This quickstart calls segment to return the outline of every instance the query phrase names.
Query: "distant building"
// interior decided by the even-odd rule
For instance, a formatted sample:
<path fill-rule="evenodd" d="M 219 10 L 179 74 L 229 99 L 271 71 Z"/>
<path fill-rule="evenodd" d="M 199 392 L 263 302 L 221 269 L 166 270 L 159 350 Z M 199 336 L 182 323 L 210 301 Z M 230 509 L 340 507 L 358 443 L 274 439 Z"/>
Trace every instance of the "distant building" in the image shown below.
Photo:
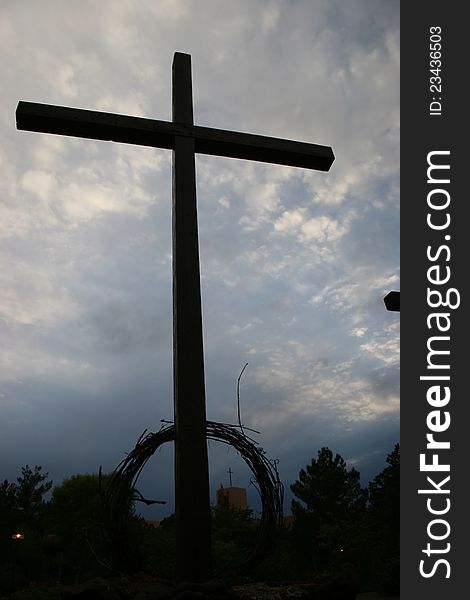
<path fill-rule="evenodd" d="M 284 515 L 283 518 L 283 523 L 284 527 L 291 528 L 294 522 L 294 516 L 292 515 Z"/>
<path fill-rule="evenodd" d="M 230 507 L 234 507 L 245 510 L 248 509 L 248 505 L 246 492 L 246 488 L 236 487 L 222 487 L 217 490 L 217 505 L 219 506 L 223 498 L 228 498 L 228 504 Z"/>
<path fill-rule="evenodd" d="M 156 528 L 160 527 L 161 521 L 157 520 L 147 519 L 145 519 L 145 522 L 149 525 L 155 528 Z"/>

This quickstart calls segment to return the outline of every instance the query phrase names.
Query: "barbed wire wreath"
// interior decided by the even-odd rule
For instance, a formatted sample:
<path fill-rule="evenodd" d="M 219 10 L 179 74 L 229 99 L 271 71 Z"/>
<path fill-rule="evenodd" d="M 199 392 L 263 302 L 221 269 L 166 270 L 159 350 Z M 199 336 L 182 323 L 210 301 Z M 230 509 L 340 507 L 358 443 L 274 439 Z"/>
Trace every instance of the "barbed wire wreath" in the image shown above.
<path fill-rule="evenodd" d="M 137 543 L 132 537 L 129 530 L 129 519 L 133 502 L 139 500 L 150 503 L 156 501 L 146 501 L 136 489 L 138 479 L 147 462 L 163 444 L 174 441 L 176 436 L 175 425 L 168 421 L 162 421 L 163 425 L 158 432 L 143 432 L 133 449 L 113 472 L 105 488 L 101 491 L 104 532 L 109 544 L 110 556 L 114 568 L 122 572 L 130 572 L 141 568 L 143 559 Z M 239 389 L 240 379 L 247 364 L 238 377 L 237 388 L 238 412 L 238 425 L 206 421 L 206 439 L 218 441 L 234 448 L 253 473 L 251 483 L 258 491 L 261 501 L 261 514 L 256 541 L 245 560 L 238 564 L 229 566 L 230 572 L 240 572 L 256 564 L 269 553 L 275 540 L 277 527 L 282 524 L 284 489 L 277 470 L 277 461 L 272 461 L 267 458 L 264 450 L 256 441 L 246 435 L 245 430 L 259 434 L 259 432 L 242 425 L 240 414 L 240 400 Z"/>
<path fill-rule="evenodd" d="M 136 483 L 147 462 L 162 445 L 175 440 L 175 424 L 166 424 L 157 432 L 143 432 L 134 448 L 118 466 L 112 474 L 108 483 L 102 492 L 104 530 L 110 546 L 113 567 L 122 572 L 134 570 L 142 565 L 142 557 L 137 543 L 133 540 L 129 530 L 129 518 L 133 502 L 137 499 L 146 499 L 136 497 Z M 277 526 L 282 524 L 283 508 L 283 485 L 280 480 L 275 461 L 270 461 L 262 448 L 235 425 L 206 421 L 206 438 L 224 443 L 235 449 L 253 473 L 252 483 L 260 495 L 262 509 L 257 538 L 255 543 L 245 560 L 239 564 L 230 566 L 230 571 L 241 571 L 258 563 L 273 546 Z"/>

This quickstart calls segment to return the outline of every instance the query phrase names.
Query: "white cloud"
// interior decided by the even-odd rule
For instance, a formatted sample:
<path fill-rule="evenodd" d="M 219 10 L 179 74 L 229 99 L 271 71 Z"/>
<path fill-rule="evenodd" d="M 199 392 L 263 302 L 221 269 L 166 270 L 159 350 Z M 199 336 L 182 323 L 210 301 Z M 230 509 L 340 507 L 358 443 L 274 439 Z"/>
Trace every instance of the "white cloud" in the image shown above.
<path fill-rule="evenodd" d="M 314 240 L 327 243 L 337 240 L 345 234 L 348 229 L 344 226 L 340 225 L 336 219 L 333 219 L 326 216 L 319 216 L 321 217 L 312 218 L 304 223 L 301 228 L 301 239 L 307 241 Z"/>
<path fill-rule="evenodd" d="M 45 201 L 57 192 L 57 179 L 52 174 L 39 170 L 30 170 L 25 173 L 21 179 L 21 185 L 22 189 L 29 192 L 34 195 L 38 196 L 41 200 Z"/>
<path fill-rule="evenodd" d="M 381 361 L 388 366 L 399 365 L 400 355 L 399 332 L 399 323 L 393 323 L 380 332 L 375 334 L 374 338 L 366 343 L 361 345 L 361 349 L 371 354 L 377 359 Z"/>
<path fill-rule="evenodd" d="M 354 423 L 376 421 L 388 416 L 397 417 L 399 410 L 399 394 L 381 393 L 370 379 L 357 376 L 348 368 L 343 371 L 338 370 L 333 374 L 330 370 L 330 375 L 324 372 L 321 379 L 309 382 L 303 377 L 301 381 L 295 379 L 287 369 L 273 370 L 266 373 L 264 377 L 256 373 L 257 383 L 274 387 L 277 392 L 272 401 L 272 405 L 268 407 L 265 403 L 259 406 L 248 407 L 244 409 L 246 424 L 267 432 L 290 427 L 301 417 L 302 420 L 329 419 L 344 423 Z M 247 389 L 246 397 L 251 393 Z"/>
<path fill-rule="evenodd" d="M 146 116 L 145 102 L 141 94 L 137 92 L 128 92 L 127 94 L 118 98 L 114 96 L 108 95 L 101 96 L 95 101 L 94 108 L 99 111 L 116 113 L 121 114 L 144 117 Z"/>
<path fill-rule="evenodd" d="M 230 201 L 226 196 L 222 196 L 217 201 L 222 210 L 228 209 L 230 206 Z"/>
<path fill-rule="evenodd" d="M 70 64 L 61 64 L 58 68 L 54 78 L 56 82 L 56 85 L 63 96 L 73 99 L 77 96 L 77 86 L 75 80 L 75 72 L 74 67 Z"/>
<path fill-rule="evenodd" d="M 274 229 L 279 232 L 292 233 L 297 232 L 302 226 L 305 220 L 305 209 L 295 209 L 290 211 L 284 211 L 281 216 L 281 217 L 276 220 L 274 224 Z"/>
<path fill-rule="evenodd" d="M 361 328 L 356 328 L 351 331 L 351 335 L 361 338 L 364 337 L 364 336 L 368 329 L 366 328 L 368 327 L 359 327 Z"/>
<path fill-rule="evenodd" d="M 42 270 L 38 265 L 24 263 L 13 258 L 9 260 L 5 259 L 1 260 L 0 281 L 0 288 L 2 292 L 0 298 L 0 314 L 2 319 L 13 324 L 30 325 L 37 323 L 46 323 L 58 325 L 66 319 L 76 314 L 78 306 L 71 298 L 70 291 L 64 283 L 48 272 L 46 264 Z"/>
<path fill-rule="evenodd" d="M 274 222 L 274 230 L 282 234 L 287 234 L 294 235 L 300 243 L 305 244 L 310 247 L 312 243 L 317 244 L 319 249 L 322 247 L 328 252 L 323 255 L 326 260 L 330 259 L 335 247 L 335 243 L 348 233 L 352 224 L 356 217 L 355 212 L 350 210 L 342 214 L 337 218 L 326 214 L 321 214 L 317 216 L 310 216 L 306 208 L 298 208 L 290 211 L 284 211 L 280 217 Z"/>
<path fill-rule="evenodd" d="M 40 170 L 45 170 L 50 176 L 54 170 L 63 165 L 66 151 L 66 138 L 58 136 L 41 135 L 32 140 L 29 149 L 32 163 Z"/>
<path fill-rule="evenodd" d="M 271 222 L 273 214 L 277 212 L 281 204 L 278 184 L 274 182 L 268 182 L 257 184 L 253 182 L 249 189 L 246 202 L 247 214 L 240 219 L 239 223 L 248 231 L 256 231 L 263 223 Z"/>

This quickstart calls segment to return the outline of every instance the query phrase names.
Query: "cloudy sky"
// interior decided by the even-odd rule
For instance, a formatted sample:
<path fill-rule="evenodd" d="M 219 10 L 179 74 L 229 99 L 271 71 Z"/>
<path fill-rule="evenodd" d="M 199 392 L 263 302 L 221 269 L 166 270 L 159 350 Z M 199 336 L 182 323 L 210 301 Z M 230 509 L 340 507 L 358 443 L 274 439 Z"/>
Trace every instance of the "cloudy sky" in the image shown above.
<path fill-rule="evenodd" d="M 171 63 L 175 50 L 192 54 L 195 124 L 331 145 L 337 157 L 329 173 L 205 156 L 196 157 L 208 418 L 236 423 L 236 381 L 244 363 L 249 362 L 240 385 L 243 423 L 262 432 L 257 438 L 272 459 L 279 459 L 280 474 L 287 487 L 324 444 L 361 470 L 364 483 L 380 471 L 399 436 L 399 314 L 385 311 L 382 296 L 399 286 L 399 2 L 391 0 L 193 0 L 3 1 L 0 6 L 0 129 L 0 478 L 16 479 L 22 464 L 41 464 L 56 484 L 72 474 L 112 469 L 132 447 L 143 429 L 158 430 L 161 419 L 172 419 L 171 208 L 171 151 L 16 131 L 14 113 L 19 99 L 171 120 Z M 172 510 L 172 448 L 164 448 L 149 464 L 140 483 L 145 495 L 168 500 L 168 507 L 152 509 L 147 515 L 157 519 Z M 235 485 L 248 486 L 249 474 L 234 451 L 212 442 L 210 450 L 212 494 L 220 483 L 228 485 L 227 468 L 232 467 Z"/>

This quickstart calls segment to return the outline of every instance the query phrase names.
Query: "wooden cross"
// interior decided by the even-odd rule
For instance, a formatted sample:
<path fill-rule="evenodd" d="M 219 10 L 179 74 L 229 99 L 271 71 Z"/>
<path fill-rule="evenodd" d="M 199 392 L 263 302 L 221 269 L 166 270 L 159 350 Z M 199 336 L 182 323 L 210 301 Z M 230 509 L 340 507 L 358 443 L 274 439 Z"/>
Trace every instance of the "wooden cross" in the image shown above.
<path fill-rule="evenodd" d="M 211 576 L 211 544 L 210 539 L 211 521 L 206 433 L 206 412 L 197 217 L 196 194 L 195 153 L 223 156 L 328 171 L 335 158 L 331 147 L 197 126 L 193 122 L 191 59 L 189 54 L 175 53 L 173 62 L 172 93 L 173 114 L 171 122 L 27 102 L 19 102 L 16 113 L 17 129 L 162 148 L 173 150 L 172 230 L 173 282 L 174 412 L 176 433 L 175 452 L 175 505 L 177 534 L 177 579 L 188 581 L 205 581 Z"/>
<path fill-rule="evenodd" d="M 230 487 L 232 487 L 232 478 L 233 470 L 232 472 L 231 468 L 230 466 L 227 472 L 229 475 Z"/>

